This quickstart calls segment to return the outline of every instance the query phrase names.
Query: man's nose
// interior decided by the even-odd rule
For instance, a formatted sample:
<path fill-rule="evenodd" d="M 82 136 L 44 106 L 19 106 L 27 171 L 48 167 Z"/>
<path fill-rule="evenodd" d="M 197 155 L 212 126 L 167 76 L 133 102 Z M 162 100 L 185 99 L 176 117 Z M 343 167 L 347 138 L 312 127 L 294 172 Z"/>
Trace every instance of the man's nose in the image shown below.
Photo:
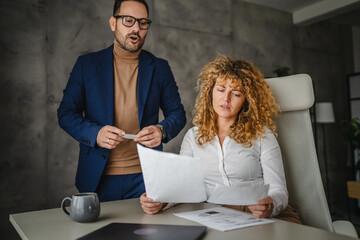
<path fill-rule="evenodd" d="M 140 25 L 139 21 L 136 21 L 134 25 L 131 27 L 134 31 L 139 32 L 140 30 L 140 26 L 138 25 Z"/>

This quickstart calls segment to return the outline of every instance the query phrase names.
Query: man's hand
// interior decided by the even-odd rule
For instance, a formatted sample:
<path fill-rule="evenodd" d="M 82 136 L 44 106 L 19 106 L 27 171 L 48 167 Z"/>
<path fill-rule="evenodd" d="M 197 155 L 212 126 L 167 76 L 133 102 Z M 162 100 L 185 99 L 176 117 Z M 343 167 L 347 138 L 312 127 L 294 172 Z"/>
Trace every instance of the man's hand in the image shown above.
<path fill-rule="evenodd" d="M 138 142 L 143 145 L 148 147 L 153 148 L 159 146 L 161 143 L 162 137 L 162 133 L 160 127 L 152 125 L 142 129 L 137 135 L 134 141 Z"/>
<path fill-rule="evenodd" d="M 144 212 L 148 214 L 155 214 L 161 211 L 167 204 L 168 203 L 152 202 L 154 201 L 150 198 L 146 196 L 146 193 L 143 193 L 140 198 L 140 202 Z"/>
<path fill-rule="evenodd" d="M 248 206 L 254 216 L 258 218 L 267 218 L 271 216 L 272 212 L 274 207 L 272 198 L 270 197 L 266 197 L 266 198 L 259 200 L 256 205 L 252 205 Z"/>
<path fill-rule="evenodd" d="M 125 133 L 124 131 L 113 126 L 106 125 L 99 130 L 97 137 L 97 142 L 98 146 L 108 149 L 114 149 L 120 142 L 124 141 L 124 138 L 123 138 L 118 135 L 124 135 Z"/>

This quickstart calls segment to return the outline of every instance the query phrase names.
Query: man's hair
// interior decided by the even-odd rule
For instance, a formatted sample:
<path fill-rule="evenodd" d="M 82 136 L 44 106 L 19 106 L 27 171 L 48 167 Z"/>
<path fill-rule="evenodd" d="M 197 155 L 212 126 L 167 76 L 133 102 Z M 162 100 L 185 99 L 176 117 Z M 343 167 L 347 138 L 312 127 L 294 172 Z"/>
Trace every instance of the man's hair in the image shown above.
<path fill-rule="evenodd" d="M 113 16 L 115 16 L 118 12 L 120 9 L 122 2 L 129 1 L 134 1 L 144 4 L 144 5 L 146 8 L 148 16 L 149 16 L 149 8 L 147 3 L 146 0 L 115 0 L 113 11 Z"/>
<path fill-rule="evenodd" d="M 218 116 L 213 107 L 212 102 L 212 92 L 217 80 L 223 82 L 230 81 L 232 87 L 236 87 L 245 95 L 246 99 L 241 109 L 238 114 L 237 119 L 231 127 L 231 131 L 228 136 L 233 139 L 238 143 L 247 146 L 252 146 L 253 141 L 263 136 L 264 131 L 264 127 L 266 127 L 275 134 L 276 126 L 273 117 L 277 116 L 279 108 L 277 104 L 270 88 L 259 69 L 249 62 L 244 60 L 233 60 L 228 57 L 222 57 L 214 60 L 202 68 L 198 78 L 198 88 L 199 94 L 196 100 L 193 123 L 198 129 L 196 138 L 197 144 L 202 145 L 213 140 L 218 131 L 217 120 Z"/>

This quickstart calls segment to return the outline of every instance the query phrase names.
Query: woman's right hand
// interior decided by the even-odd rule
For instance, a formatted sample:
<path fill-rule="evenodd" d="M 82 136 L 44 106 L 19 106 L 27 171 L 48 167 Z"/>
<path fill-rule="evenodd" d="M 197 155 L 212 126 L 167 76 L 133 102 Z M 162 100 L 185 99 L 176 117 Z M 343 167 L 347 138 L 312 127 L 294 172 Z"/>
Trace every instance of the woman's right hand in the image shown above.
<path fill-rule="evenodd" d="M 161 211 L 167 204 L 167 203 L 154 202 L 151 198 L 147 197 L 146 193 L 143 193 L 140 198 L 140 202 L 144 212 L 148 214 L 155 214 Z"/>

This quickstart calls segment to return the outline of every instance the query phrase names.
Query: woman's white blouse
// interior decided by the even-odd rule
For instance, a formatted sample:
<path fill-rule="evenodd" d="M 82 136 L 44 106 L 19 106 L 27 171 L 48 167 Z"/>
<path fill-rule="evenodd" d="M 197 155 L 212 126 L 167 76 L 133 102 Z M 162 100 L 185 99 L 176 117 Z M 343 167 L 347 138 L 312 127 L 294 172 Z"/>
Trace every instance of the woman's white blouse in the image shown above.
<path fill-rule="evenodd" d="M 252 147 L 246 147 L 236 142 L 228 136 L 224 139 L 222 149 L 217 135 L 211 143 L 207 143 L 202 146 L 196 144 L 196 136 L 197 126 L 189 129 L 184 138 L 181 147 L 180 154 L 188 156 L 197 157 L 203 161 L 203 165 L 205 181 L 206 191 L 209 196 L 216 184 L 222 184 L 227 186 L 231 186 L 244 181 L 252 181 L 258 179 L 263 179 L 265 184 L 269 184 L 269 191 L 268 195 L 273 199 L 274 208 L 272 216 L 276 215 L 286 208 L 288 203 L 288 195 L 280 148 L 274 134 L 267 129 L 265 129 L 264 137 L 260 137 L 254 141 Z"/>

